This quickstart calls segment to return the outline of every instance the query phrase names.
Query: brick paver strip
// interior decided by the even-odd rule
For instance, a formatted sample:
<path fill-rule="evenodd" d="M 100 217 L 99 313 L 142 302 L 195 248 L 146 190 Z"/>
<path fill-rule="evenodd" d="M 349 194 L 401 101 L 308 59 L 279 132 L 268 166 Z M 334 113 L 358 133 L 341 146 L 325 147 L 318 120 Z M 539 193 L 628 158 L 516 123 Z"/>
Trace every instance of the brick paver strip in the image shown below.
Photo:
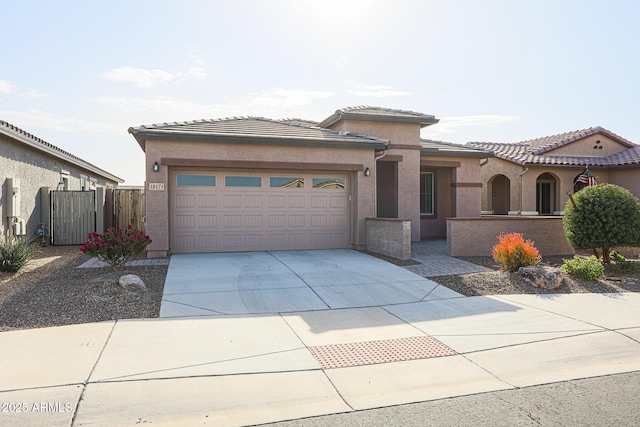
<path fill-rule="evenodd" d="M 425 336 L 407 338 L 351 343 L 308 347 L 311 352 L 321 365 L 323 369 L 328 369 L 357 366 L 412 360 L 455 355 L 457 353 L 433 337 Z"/>

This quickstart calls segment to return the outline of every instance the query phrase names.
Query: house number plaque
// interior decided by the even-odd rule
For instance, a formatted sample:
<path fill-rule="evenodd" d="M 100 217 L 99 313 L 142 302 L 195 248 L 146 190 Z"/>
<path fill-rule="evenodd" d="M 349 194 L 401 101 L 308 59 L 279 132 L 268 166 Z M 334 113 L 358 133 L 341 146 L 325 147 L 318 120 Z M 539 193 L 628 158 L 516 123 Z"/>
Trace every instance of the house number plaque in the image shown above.
<path fill-rule="evenodd" d="M 149 190 L 152 191 L 160 191 L 164 190 L 164 183 L 149 183 Z"/>

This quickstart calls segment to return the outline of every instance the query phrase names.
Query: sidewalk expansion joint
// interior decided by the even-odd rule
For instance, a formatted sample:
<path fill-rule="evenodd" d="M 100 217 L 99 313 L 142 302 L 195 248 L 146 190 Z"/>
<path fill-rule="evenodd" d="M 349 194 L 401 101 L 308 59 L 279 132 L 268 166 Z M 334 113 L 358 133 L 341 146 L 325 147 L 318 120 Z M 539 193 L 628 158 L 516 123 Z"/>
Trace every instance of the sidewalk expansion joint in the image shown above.
<path fill-rule="evenodd" d="M 309 349 L 323 369 L 329 369 L 360 366 L 385 363 L 456 355 L 457 353 L 433 337 L 427 336 L 414 337 L 364 342 L 318 346 L 311 346 Z"/>

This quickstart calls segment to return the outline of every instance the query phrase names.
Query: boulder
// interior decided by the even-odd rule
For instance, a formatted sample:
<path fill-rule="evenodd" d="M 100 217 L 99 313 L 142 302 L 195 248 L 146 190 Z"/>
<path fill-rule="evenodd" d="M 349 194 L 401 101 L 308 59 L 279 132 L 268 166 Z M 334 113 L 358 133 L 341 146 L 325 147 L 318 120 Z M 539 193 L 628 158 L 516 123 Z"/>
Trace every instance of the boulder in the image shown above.
<path fill-rule="evenodd" d="M 145 291 L 147 290 L 146 286 L 140 277 L 136 275 L 131 274 L 127 274 L 120 277 L 119 282 L 120 286 L 127 290 L 134 291 Z"/>
<path fill-rule="evenodd" d="M 561 286 L 564 279 L 562 273 L 556 268 L 543 265 L 535 265 L 531 266 L 522 267 L 518 270 L 520 274 L 531 282 L 533 286 L 545 289 L 555 289 Z"/>

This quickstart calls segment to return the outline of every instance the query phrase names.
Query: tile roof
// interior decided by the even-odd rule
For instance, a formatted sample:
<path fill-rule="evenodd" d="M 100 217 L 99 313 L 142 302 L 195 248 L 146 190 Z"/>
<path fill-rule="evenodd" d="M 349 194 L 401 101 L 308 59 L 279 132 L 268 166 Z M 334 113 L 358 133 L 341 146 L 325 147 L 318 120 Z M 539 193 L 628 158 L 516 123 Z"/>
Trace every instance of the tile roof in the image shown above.
<path fill-rule="evenodd" d="M 514 143 L 469 142 L 467 146 L 493 151 L 496 157 L 522 165 L 531 164 L 562 166 L 581 166 L 608 167 L 640 164 L 640 146 L 608 130 L 598 126 L 590 128 Z M 565 155 L 555 155 L 549 152 L 557 148 L 598 133 L 608 137 L 629 148 L 605 157 Z"/>
<path fill-rule="evenodd" d="M 120 183 L 125 181 L 124 180 L 74 155 L 20 128 L 0 119 L 0 133 L 8 136 L 29 146 L 47 154 L 75 165 L 109 180 Z"/>
<path fill-rule="evenodd" d="M 364 120 L 372 120 L 393 122 L 406 123 L 418 123 L 423 127 L 438 123 L 439 119 L 436 119 L 435 116 L 407 110 L 392 109 L 373 106 L 354 106 L 336 110 L 336 112 L 321 122 L 319 126 L 324 127 L 328 127 L 335 123 L 341 119 Z"/>
<path fill-rule="evenodd" d="M 361 146 L 365 148 L 383 148 L 389 143 L 385 139 L 348 132 L 340 132 L 308 125 L 315 122 L 290 119 L 279 121 L 261 117 L 233 117 L 227 118 L 156 124 L 129 128 L 129 133 L 133 134 L 144 150 L 144 141 L 148 138 L 154 138 L 207 141 L 227 141 L 231 142 L 241 139 L 245 141 L 252 140 L 259 142 L 279 142 L 285 144 L 303 143 L 348 146 Z"/>
<path fill-rule="evenodd" d="M 471 157 L 485 158 L 494 157 L 493 152 L 485 149 L 473 147 L 447 142 L 425 139 L 421 139 L 422 153 L 426 155 L 435 156 L 448 156 Z"/>
<path fill-rule="evenodd" d="M 293 125 L 309 127 L 318 127 L 319 122 L 304 119 L 296 118 L 283 118 L 276 121 L 283 123 Z"/>

